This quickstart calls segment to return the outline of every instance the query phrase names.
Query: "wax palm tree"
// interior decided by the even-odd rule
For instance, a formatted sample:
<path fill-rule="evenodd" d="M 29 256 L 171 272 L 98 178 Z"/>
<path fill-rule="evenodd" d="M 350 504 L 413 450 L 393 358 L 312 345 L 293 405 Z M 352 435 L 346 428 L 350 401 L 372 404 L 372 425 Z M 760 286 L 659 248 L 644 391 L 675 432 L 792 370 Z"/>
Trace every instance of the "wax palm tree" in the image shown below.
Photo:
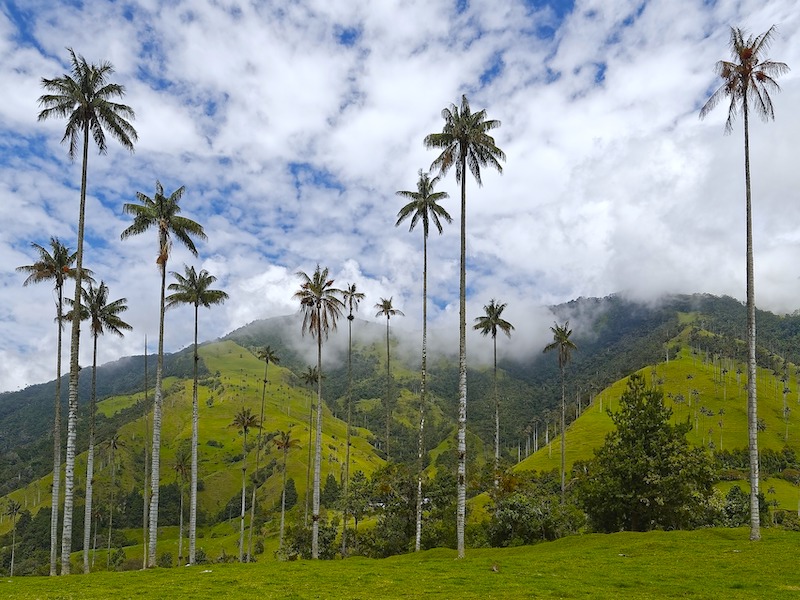
<path fill-rule="evenodd" d="M 256 478 L 253 487 L 251 501 L 250 518 L 247 559 L 249 563 L 252 556 L 252 549 L 253 531 L 255 518 L 256 492 L 258 476 L 260 465 L 260 454 L 262 443 L 262 434 L 263 428 L 259 428 L 256 452 L 256 464 L 255 468 Z M 265 367 L 262 390 L 261 408 L 260 415 L 260 422 L 264 423 L 265 403 L 265 395 L 266 391 L 268 367 L 269 363 L 277 364 L 281 361 L 271 346 L 267 346 L 257 352 L 257 359 L 265 361 Z"/>
<path fill-rule="evenodd" d="M 453 218 L 438 202 L 450 196 L 445 192 L 434 192 L 433 189 L 438 181 L 438 177 L 432 178 L 420 169 L 417 185 L 417 191 L 396 191 L 397 195 L 411 200 L 398 211 L 396 227 L 410 217 L 409 231 L 413 231 L 417 223 L 422 223 L 423 235 L 423 321 L 422 344 L 420 402 L 420 416 L 418 436 L 418 463 L 415 550 L 419 552 L 421 544 L 422 494 L 425 414 L 427 388 L 427 243 L 429 232 L 429 225 L 432 221 L 441 235 L 443 231 L 441 220 L 451 223 Z"/>
<path fill-rule="evenodd" d="M 464 557 L 464 536 L 466 501 L 466 414 L 467 392 L 466 361 L 466 177 L 468 168 L 480 187 L 482 185 L 480 169 L 488 165 L 502 173 L 501 160 L 505 160 L 505 155 L 488 132 L 499 127 L 500 121 L 486 119 L 486 111 L 471 112 L 466 95 L 462 95 L 460 107 L 453 104 L 443 110 L 442 115 L 445 122 L 442 132 L 430 134 L 424 140 L 426 147 L 443 150 L 432 163 L 431 170 L 438 170 L 443 177 L 455 164 L 456 181 L 461 184 L 460 274 L 459 323 L 459 387 L 457 505 L 457 550 L 459 559 Z"/>
<path fill-rule="evenodd" d="M 181 242 L 196 256 L 197 252 L 192 236 L 205 240 L 206 236 L 202 226 L 194 221 L 180 215 L 181 209 L 179 203 L 186 188 L 182 186 L 166 197 L 161 183 L 156 181 L 156 194 L 151 198 L 140 192 L 136 194 L 141 204 L 125 203 L 122 209 L 125 213 L 134 217 L 133 223 L 121 233 L 121 240 L 143 233 L 154 227 L 158 234 L 159 250 L 156 261 L 161 275 L 158 348 L 153 416 L 153 431 L 151 461 L 151 480 L 149 520 L 148 566 L 154 567 L 156 563 L 156 549 L 158 526 L 158 513 L 160 470 L 161 422 L 162 414 L 163 352 L 166 279 L 166 267 L 172 244 L 171 239 L 172 235 Z"/>
<path fill-rule="evenodd" d="M 178 566 L 183 565 L 183 540 L 184 490 L 187 480 L 190 480 L 192 469 L 192 456 L 191 447 L 187 453 L 185 446 L 181 446 L 176 453 L 173 465 L 173 469 L 176 475 L 176 480 L 179 486 L 180 495 L 179 524 Z"/>
<path fill-rule="evenodd" d="M 176 281 L 170 284 L 168 288 L 172 293 L 166 297 L 166 309 L 183 304 L 194 306 L 193 378 L 192 405 L 192 417 L 190 496 L 189 547 L 189 564 L 195 564 L 196 543 L 197 492 L 198 468 L 199 407 L 198 398 L 198 328 L 199 306 L 208 307 L 224 303 L 228 296 L 225 291 L 209 288 L 217 279 L 203 268 L 198 274 L 194 267 L 184 266 L 184 276 L 176 272 L 171 272 Z"/>
<path fill-rule="evenodd" d="M 23 283 L 23 286 L 53 280 L 57 298 L 56 305 L 57 341 L 53 441 L 53 479 L 51 501 L 51 520 L 50 575 L 57 575 L 58 529 L 61 465 L 61 358 L 64 296 L 63 287 L 67 279 L 74 279 L 76 272 L 74 266 L 77 254 L 64 245 L 55 237 L 50 237 L 51 252 L 44 247 L 35 243 L 31 244 L 38 254 L 38 259 L 33 264 L 17 267 L 17 271 L 29 274 Z"/>
<path fill-rule="evenodd" d="M 514 329 L 512 324 L 502 318 L 502 314 L 507 305 L 506 303 L 499 303 L 492 299 L 489 304 L 484 306 L 484 315 L 477 317 L 473 328 L 480 331 L 483 336 L 491 335 L 493 342 L 493 371 L 495 418 L 495 429 L 494 486 L 497 491 L 499 482 L 500 436 L 499 399 L 497 385 L 497 346 L 496 337 L 499 329 L 509 337 Z"/>
<path fill-rule="evenodd" d="M 309 411 L 308 430 L 309 434 L 308 445 L 307 470 L 307 475 L 305 501 L 304 525 L 308 526 L 308 516 L 311 493 L 312 452 L 313 442 L 313 425 L 314 405 L 313 398 L 309 398 Z M 318 384 L 320 376 L 317 367 L 313 367 L 309 366 L 301 376 L 302 381 L 311 388 Z M 311 393 L 313 397 L 313 389 Z"/>
<path fill-rule="evenodd" d="M 390 459 L 389 448 L 390 428 L 392 409 L 392 395 L 390 359 L 390 345 L 389 324 L 391 316 L 404 316 L 403 312 L 393 307 L 391 296 L 389 299 L 381 298 L 380 302 L 376 303 L 375 307 L 377 311 L 375 316 L 386 316 L 386 343 L 387 355 L 386 416 L 386 426 L 385 449 L 387 463 Z"/>
<path fill-rule="evenodd" d="M 39 122 L 54 117 L 68 119 L 61 143 L 69 142 L 69 159 L 74 159 L 79 147 L 82 146 L 82 167 L 78 223 L 75 274 L 76 287 L 74 301 L 76 307 L 80 307 L 82 283 L 83 251 L 89 139 L 91 135 L 101 154 L 107 153 L 106 130 L 131 152 L 138 135 L 128 120 L 136 116 L 129 106 L 112 101 L 124 97 L 124 86 L 107 81 L 115 71 L 110 63 L 90 64 L 81 56 L 68 49 L 71 59 L 71 72 L 53 79 L 42 78 L 41 85 L 47 93 L 39 97 L 38 102 L 42 109 L 38 116 Z M 71 550 L 75 447 L 77 436 L 80 310 L 76 310 L 73 317 L 70 348 L 70 368 L 65 480 L 64 517 L 62 535 L 62 575 L 70 572 L 69 554 Z"/>
<path fill-rule="evenodd" d="M 12 521 L 12 536 L 11 555 L 10 572 L 9 576 L 13 577 L 14 573 L 15 553 L 16 542 L 15 538 L 16 534 L 16 519 L 21 509 L 20 503 L 10 498 L 7 501 L 5 515 L 10 517 Z"/>
<path fill-rule="evenodd" d="M 569 327 L 569 320 L 562 325 L 556 323 L 550 328 L 553 335 L 553 342 L 547 345 L 544 349 L 545 353 L 554 350 L 558 350 L 558 363 L 560 372 L 561 390 L 561 502 L 564 503 L 565 499 L 565 464 L 566 436 L 565 425 L 566 405 L 565 382 L 565 371 L 566 365 L 571 361 L 571 354 L 573 350 L 577 350 L 577 346 L 569 339 L 573 331 Z"/>
<path fill-rule="evenodd" d="M 119 433 L 115 433 L 105 443 L 110 455 L 111 475 L 111 489 L 109 501 L 109 527 L 107 551 L 107 569 L 110 569 L 111 549 L 113 526 L 113 518 L 115 501 L 116 479 L 116 454 L 118 450 L 125 446 Z"/>
<path fill-rule="evenodd" d="M 774 79 L 790 70 L 785 63 L 773 61 L 765 57 L 776 31 L 774 26 L 758 36 L 749 35 L 741 29 L 731 26 L 730 37 L 730 47 L 733 61 L 717 61 L 716 70 L 723 83 L 709 98 L 700 111 L 700 118 L 705 118 L 724 97 L 730 99 L 725 129 L 726 133 L 731 133 L 737 113 L 743 114 L 744 136 L 746 207 L 746 250 L 748 367 L 748 420 L 750 471 L 750 540 L 760 540 L 758 451 L 757 434 L 756 357 L 756 337 L 753 254 L 749 133 L 749 117 L 751 108 L 765 121 L 774 119 L 774 109 L 769 93 L 781 89 Z"/>
<path fill-rule="evenodd" d="M 283 452 L 283 475 L 281 505 L 281 512 L 279 540 L 279 550 L 283 549 L 284 534 L 285 526 L 285 505 L 287 474 L 287 464 L 288 454 L 291 449 L 296 448 L 300 446 L 300 440 L 291 437 L 291 429 L 288 431 L 278 431 L 276 436 L 273 440 L 277 449 Z"/>
<path fill-rule="evenodd" d="M 247 445 L 247 436 L 250 429 L 255 428 L 260 428 L 261 424 L 256 415 L 252 414 L 250 409 L 243 407 L 235 416 L 234 420 L 231 425 L 238 428 L 239 433 L 243 434 L 243 452 L 242 475 L 242 490 L 241 501 L 240 524 L 239 551 L 238 559 L 240 563 L 244 561 L 244 525 L 246 510 L 246 479 L 247 457 L 248 450 Z"/>
<path fill-rule="evenodd" d="M 108 331 L 123 338 L 123 331 L 129 331 L 133 328 L 119 316 L 128 309 L 126 297 L 108 302 L 109 290 L 102 280 L 96 288 L 90 281 L 82 292 L 82 299 L 83 303 L 81 309 L 84 314 L 83 318 L 89 319 L 93 343 L 93 351 L 92 374 L 89 416 L 89 435 L 87 456 L 84 523 L 83 562 L 84 573 L 89 573 L 89 548 L 91 537 L 91 523 L 92 517 L 94 456 L 95 444 L 96 388 L 97 349 L 98 337 Z"/>
<path fill-rule="evenodd" d="M 300 301 L 303 314 L 302 333 L 309 332 L 317 341 L 318 372 L 317 383 L 317 411 L 314 470 L 312 518 L 312 558 L 317 559 L 319 555 L 318 537 L 319 531 L 320 483 L 321 457 L 322 415 L 322 350 L 323 336 L 327 338 L 329 331 L 336 329 L 337 320 L 341 315 L 345 305 L 340 298 L 344 291 L 333 287 L 334 280 L 329 278 L 328 267 L 322 269 L 318 264 L 311 278 L 303 271 L 296 273 L 301 280 L 300 289 L 294 294 L 294 298 Z"/>
<path fill-rule="evenodd" d="M 347 393 L 347 423 L 345 469 L 343 492 L 346 496 L 349 485 L 350 471 L 351 431 L 352 399 L 352 326 L 354 319 L 354 312 L 357 312 L 359 303 L 365 298 L 365 294 L 357 291 L 356 283 L 348 283 L 345 288 L 343 294 L 343 301 L 348 310 L 348 350 Z M 349 512 L 346 507 L 343 512 L 342 557 L 347 555 L 347 529 Z"/>

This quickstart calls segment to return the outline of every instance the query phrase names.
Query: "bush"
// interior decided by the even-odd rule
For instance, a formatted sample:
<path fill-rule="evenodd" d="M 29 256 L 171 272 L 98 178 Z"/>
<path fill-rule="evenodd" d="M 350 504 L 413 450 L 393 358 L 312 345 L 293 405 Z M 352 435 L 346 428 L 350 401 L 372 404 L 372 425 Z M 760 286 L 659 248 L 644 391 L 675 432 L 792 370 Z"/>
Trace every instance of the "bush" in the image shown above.
<path fill-rule="evenodd" d="M 157 566 L 164 568 L 171 568 L 173 565 L 173 558 L 171 553 L 165 552 L 160 555 L 157 560 Z"/>

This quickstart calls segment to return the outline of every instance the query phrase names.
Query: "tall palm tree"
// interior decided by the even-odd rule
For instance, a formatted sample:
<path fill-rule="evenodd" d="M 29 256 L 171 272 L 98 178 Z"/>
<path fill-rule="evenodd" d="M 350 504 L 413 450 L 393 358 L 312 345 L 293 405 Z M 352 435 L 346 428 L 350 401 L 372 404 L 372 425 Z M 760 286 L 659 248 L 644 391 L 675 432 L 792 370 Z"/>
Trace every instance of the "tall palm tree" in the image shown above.
<path fill-rule="evenodd" d="M 498 329 L 510 337 L 514 328 L 512 324 L 502 318 L 502 314 L 507 305 L 506 303 L 499 303 L 492 299 L 489 304 L 484 306 L 484 315 L 477 317 L 473 328 L 480 331 L 483 336 L 491 335 L 493 342 L 493 373 L 495 416 L 495 429 L 494 486 L 497 491 L 499 482 L 500 434 L 499 399 L 497 385 L 497 347 L 496 338 Z"/>
<path fill-rule="evenodd" d="M 285 524 L 285 503 L 287 476 L 287 461 L 289 451 L 293 448 L 299 447 L 301 440 L 291 437 L 291 429 L 288 431 L 278 431 L 277 435 L 273 440 L 277 449 L 281 450 L 283 454 L 283 477 L 281 503 L 281 512 L 279 540 L 279 549 L 282 551 L 283 547 Z"/>
<path fill-rule="evenodd" d="M 329 278 L 329 271 L 327 267 L 323 269 L 318 265 L 310 278 L 306 273 L 301 271 L 297 273 L 301 280 L 300 289 L 292 296 L 300 302 L 303 314 L 302 333 L 309 332 L 317 341 L 318 372 L 317 383 L 317 411 L 314 470 L 312 518 L 312 558 L 316 560 L 319 556 L 319 523 L 322 417 L 322 351 L 323 335 L 326 339 L 330 330 L 336 330 L 337 320 L 342 314 L 345 305 L 340 298 L 344 291 L 333 287 L 334 280 Z"/>
<path fill-rule="evenodd" d="M 313 431 L 313 425 L 314 405 L 313 398 L 309 398 L 309 413 L 308 430 L 309 434 L 308 445 L 307 470 L 307 474 L 305 502 L 304 527 L 308 525 L 308 516 L 310 505 L 312 461 Z M 303 382 L 311 388 L 318 383 L 320 376 L 317 367 L 313 367 L 309 366 L 301 376 Z M 313 397 L 313 389 L 311 393 Z"/>
<path fill-rule="evenodd" d="M 5 515 L 11 517 L 12 523 L 12 536 L 11 555 L 10 572 L 9 576 L 13 577 L 14 572 L 15 552 L 16 542 L 15 538 L 16 534 L 16 518 L 21 509 L 20 503 L 9 497 L 7 503 Z"/>
<path fill-rule="evenodd" d="M 266 347 L 258 351 L 257 357 L 261 360 L 265 360 L 265 368 L 263 381 L 260 418 L 260 422 L 264 423 L 266 385 L 268 381 L 267 376 L 268 367 L 269 363 L 278 364 L 280 360 L 276 353 L 270 346 Z M 253 486 L 251 501 L 250 520 L 248 542 L 248 548 L 247 559 L 249 563 L 252 556 L 252 544 L 255 515 L 256 495 L 257 481 L 256 481 Z M 262 442 L 262 434 L 263 428 L 259 428 L 256 452 L 256 460 L 255 471 L 257 480 L 260 466 L 260 454 Z"/>
<path fill-rule="evenodd" d="M 349 486 L 350 471 L 352 393 L 352 326 L 354 319 L 354 312 L 357 312 L 359 303 L 365 298 L 365 294 L 357 291 L 356 283 L 346 284 L 343 294 L 343 301 L 349 312 L 347 317 L 348 321 L 348 350 L 347 393 L 347 423 L 345 468 L 343 494 L 346 497 Z M 346 505 L 343 512 L 342 557 L 347 555 L 347 531 L 349 512 Z"/>
<path fill-rule="evenodd" d="M 23 283 L 24 286 L 45 281 L 54 281 L 57 299 L 56 304 L 57 341 L 53 441 L 53 475 L 51 513 L 50 576 L 57 575 L 58 528 L 61 464 L 61 357 L 63 320 L 63 306 L 64 302 L 63 287 L 69 277 L 74 279 L 76 272 L 74 266 L 78 253 L 72 252 L 55 237 L 50 237 L 51 252 L 44 247 L 35 243 L 30 244 L 38 253 L 38 260 L 31 265 L 17 266 L 17 271 L 29 274 Z"/>
<path fill-rule="evenodd" d="M 198 274 L 193 266 L 184 265 L 184 276 L 176 272 L 171 272 L 176 281 L 170 284 L 168 288 L 172 293 L 166 297 L 166 309 L 183 304 L 193 305 L 194 309 L 193 375 L 191 459 L 189 543 L 189 564 L 195 564 L 198 465 L 199 408 L 198 397 L 198 319 L 200 306 L 209 308 L 213 305 L 223 304 L 229 295 L 224 291 L 209 288 L 217 279 L 204 269 Z"/>
<path fill-rule="evenodd" d="M 773 61 L 765 57 L 776 31 L 774 25 L 767 31 L 757 36 L 749 35 L 740 28 L 731 27 L 730 36 L 731 61 L 718 60 L 715 70 L 722 80 L 722 84 L 709 98 L 700 111 L 700 119 L 705 118 L 723 98 L 729 98 L 728 116 L 725 126 L 725 133 L 731 133 L 737 113 L 743 114 L 746 203 L 746 258 L 748 365 L 748 423 L 751 491 L 750 498 L 750 540 L 760 540 L 758 452 L 757 433 L 756 360 L 756 331 L 754 285 L 749 134 L 749 112 L 751 107 L 765 122 L 774 118 L 774 109 L 769 93 L 781 90 L 775 79 L 790 69 L 785 63 Z"/>
<path fill-rule="evenodd" d="M 77 309 L 73 315 L 70 348 L 70 373 L 66 454 L 64 516 L 62 535 L 62 575 L 70 572 L 69 554 L 71 550 L 75 447 L 77 435 L 80 309 L 83 266 L 83 250 L 88 161 L 88 153 L 90 133 L 101 154 L 107 153 L 105 129 L 126 148 L 132 151 L 138 134 L 128 120 L 135 117 L 134 109 L 113 100 L 124 97 L 125 87 L 107 81 L 115 71 L 109 62 L 103 61 L 98 65 L 90 64 L 69 47 L 72 71 L 54 79 L 42 78 L 41 85 L 47 93 L 38 98 L 41 109 L 37 120 L 43 121 L 53 117 L 66 118 L 67 124 L 61 142 L 69 142 L 69 158 L 73 160 L 82 141 L 82 168 L 77 239 L 74 305 Z"/>
<path fill-rule="evenodd" d="M 571 354 L 573 350 L 577 350 L 577 346 L 569 339 L 573 331 L 569 327 L 569 320 L 562 325 L 555 324 L 550 328 L 553 335 L 553 342 L 549 344 L 544 348 L 543 352 L 548 352 L 554 350 L 558 350 L 558 363 L 560 372 L 561 390 L 561 502 L 564 503 L 565 499 L 565 456 L 566 444 L 565 440 L 566 436 L 565 425 L 566 405 L 565 382 L 565 371 L 566 365 L 571 361 Z"/>
<path fill-rule="evenodd" d="M 487 120 L 485 109 L 475 113 L 471 111 L 466 95 L 462 95 L 460 107 L 453 104 L 442 110 L 442 116 L 445 122 L 442 132 L 430 134 L 423 140 L 427 148 L 442 149 L 441 153 L 432 163 L 431 170 L 438 170 L 442 177 L 455 165 L 456 180 L 461 186 L 460 271 L 459 326 L 459 404 L 458 427 L 457 518 L 457 550 L 459 559 L 464 557 L 464 536 L 466 501 L 466 416 L 467 394 L 466 359 L 466 177 L 468 168 L 480 187 L 482 183 L 480 169 L 488 165 L 502 173 L 501 160 L 505 160 L 505 153 L 496 146 L 494 139 L 488 132 L 502 125 L 499 120 Z"/>
<path fill-rule="evenodd" d="M 183 540 L 184 490 L 186 482 L 191 477 L 192 465 L 191 457 L 192 451 L 186 452 L 185 446 L 181 446 L 176 453 L 173 468 L 176 474 L 176 479 L 179 486 L 180 496 L 179 525 L 178 565 L 183 564 Z"/>
<path fill-rule="evenodd" d="M 122 298 L 108 302 L 109 289 L 102 280 L 96 288 L 91 282 L 83 289 L 82 294 L 83 305 L 82 310 L 90 321 L 90 329 L 93 340 L 93 351 L 92 374 L 89 417 L 89 435 L 86 472 L 83 551 L 83 567 L 84 573 L 89 573 L 89 548 L 91 537 L 91 522 L 92 518 L 94 455 L 95 443 L 96 389 L 97 347 L 98 337 L 108 331 L 123 338 L 123 330 L 129 331 L 133 328 L 120 317 L 120 313 L 127 311 L 127 298 Z"/>
<path fill-rule="evenodd" d="M 180 215 L 181 209 L 179 203 L 185 190 L 184 185 L 166 197 L 161 183 L 156 181 L 156 194 L 151 198 L 138 191 L 136 195 L 141 204 L 125 203 L 122 209 L 125 213 L 134 217 L 133 223 L 121 233 L 121 240 L 143 233 L 151 228 L 156 228 L 158 234 L 159 250 L 156 260 L 161 276 L 159 322 L 159 335 L 153 416 L 153 432 L 152 436 L 150 505 L 149 516 L 148 566 L 154 567 L 156 563 L 156 549 L 158 526 L 158 514 L 160 467 L 161 424 L 162 414 L 163 352 L 166 280 L 166 267 L 172 245 L 171 236 L 175 237 L 187 247 L 196 257 L 197 251 L 191 235 L 205 241 L 206 237 L 202 226 L 194 221 Z"/>
<path fill-rule="evenodd" d="M 421 546 L 422 498 L 425 411 L 427 390 L 427 243 L 429 232 L 429 225 L 432 220 L 441 235 L 443 231 L 441 220 L 451 223 L 453 218 L 438 202 L 450 196 L 445 192 L 434 192 L 433 189 L 438 181 L 438 177 L 432 178 L 420 169 L 417 185 L 417 191 L 396 191 L 397 195 L 411 200 L 401 208 L 397 216 L 396 227 L 410 217 L 409 231 L 413 231 L 417 223 L 421 222 L 423 230 L 423 320 L 420 401 L 420 416 L 418 438 L 418 462 L 415 551 L 419 551 Z"/>
<path fill-rule="evenodd" d="M 387 463 L 390 459 L 389 451 L 390 447 L 389 441 L 390 435 L 390 426 L 392 410 L 392 395 L 390 357 L 390 347 L 389 324 L 391 316 L 404 316 L 403 312 L 393 307 L 391 296 L 389 299 L 381 298 L 380 302 L 376 303 L 375 307 L 377 311 L 375 316 L 385 316 L 387 320 L 386 331 L 387 364 L 386 409 L 386 414 L 385 451 Z"/>
<path fill-rule="evenodd" d="M 239 432 L 243 434 L 243 453 L 242 476 L 242 490 L 241 501 L 240 524 L 239 551 L 238 559 L 240 563 L 244 561 L 244 525 L 246 510 L 246 479 L 247 457 L 248 450 L 247 445 L 247 436 L 250 429 L 255 428 L 260 428 L 261 424 L 256 415 L 252 414 L 250 409 L 243 407 L 235 416 L 234 420 L 231 425 L 238 428 Z"/>
<path fill-rule="evenodd" d="M 111 548 L 113 527 L 113 518 L 115 501 L 116 479 L 116 454 L 119 449 L 125 446 L 119 433 L 115 433 L 106 441 L 106 445 L 110 454 L 111 476 L 111 489 L 109 501 L 109 527 L 107 553 L 107 569 L 110 569 Z"/>

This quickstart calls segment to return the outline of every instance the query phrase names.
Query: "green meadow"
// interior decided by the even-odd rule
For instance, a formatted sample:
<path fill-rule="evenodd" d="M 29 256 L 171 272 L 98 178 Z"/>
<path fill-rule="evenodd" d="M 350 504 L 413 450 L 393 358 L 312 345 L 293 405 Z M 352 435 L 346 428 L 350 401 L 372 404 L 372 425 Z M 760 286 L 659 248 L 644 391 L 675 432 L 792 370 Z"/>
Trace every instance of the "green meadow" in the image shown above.
<path fill-rule="evenodd" d="M 454 550 L 439 549 L 378 560 L 354 557 L 347 560 L 281 562 L 269 560 L 254 564 L 216 564 L 191 567 L 130 572 L 102 572 L 58 578 L 29 577 L 0 580 L 0 597 L 10 599 L 82 599 L 166 598 L 175 599 L 230 598 L 341 599 L 418 598 L 508 599 L 523 598 L 652 599 L 674 598 L 707 599 L 800 598 L 800 573 L 786 565 L 800 543 L 800 533 L 766 528 L 760 542 L 749 542 L 746 528 L 663 532 L 577 535 L 533 546 L 499 549 L 468 549 L 466 558 L 458 561 Z"/>

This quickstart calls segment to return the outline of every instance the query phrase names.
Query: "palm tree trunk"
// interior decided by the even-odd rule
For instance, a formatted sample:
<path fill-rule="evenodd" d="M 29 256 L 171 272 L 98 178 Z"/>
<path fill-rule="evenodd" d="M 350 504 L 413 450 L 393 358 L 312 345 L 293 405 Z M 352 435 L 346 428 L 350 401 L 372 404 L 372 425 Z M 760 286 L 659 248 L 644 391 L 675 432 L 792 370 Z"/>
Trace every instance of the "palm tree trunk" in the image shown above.
<path fill-rule="evenodd" d="M 565 500 L 565 457 L 566 443 L 565 418 L 566 412 L 565 389 L 565 376 L 564 367 L 563 363 L 560 367 L 561 375 L 561 455 L 561 503 L 564 504 Z"/>
<path fill-rule="evenodd" d="M 425 410 L 426 396 L 427 354 L 427 235 L 423 235 L 423 324 L 422 347 L 421 376 L 420 403 L 420 416 L 418 436 L 417 492 L 416 503 L 415 551 L 419 552 L 421 548 L 422 508 L 422 495 L 423 471 Z"/>
<path fill-rule="evenodd" d="M 151 459 L 151 491 L 149 517 L 148 567 L 156 567 L 156 560 L 158 525 L 158 510 L 160 479 L 160 452 L 162 409 L 163 356 L 166 274 L 166 258 L 163 259 L 160 265 L 161 273 L 161 281 L 159 335 L 153 416 L 153 433 Z M 162 235 L 161 246 L 162 250 L 167 244 Z"/>
<path fill-rule="evenodd" d="M 240 525 L 239 548 L 238 560 L 241 564 L 243 562 L 244 548 L 244 526 L 246 511 L 246 479 L 247 445 L 246 446 L 247 431 L 246 426 L 243 430 L 244 431 L 243 444 L 243 456 L 242 479 L 241 509 L 240 514 Z"/>
<path fill-rule="evenodd" d="M 283 467 L 283 480 L 281 504 L 281 512 L 279 536 L 279 550 L 283 550 L 283 545 L 285 525 L 285 505 L 286 487 L 287 477 L 286 472 L 287 462 L 288 448 L 284 448 Z"/>
<path fill-rule="evenodd" d="M 260 466 L 260 457 L 262 434 L 264 418 L 265 404 L 265 395 L 269 360 L 268 357 L 265 361 L 264 382 L 263 380 L 260 420 L 261 427 L 259 429 L 257 443 L 255 477 L 252 493 L 251 502 L 249 532 L 247 558 L 247 562 L 251 562 L 254 521 L 256 500 L 256 491 L 258 478 L 258 474 Z"/>
<path fill-rule="evenodd" d="M 147 338 L 145 335 L 144 360 L 144 389 L 145 411 L 144 418 L 145 430 L 145 434 L 143 442 L 144 456 L 143 498 L 143 519 L 142 523 L 143 535 L 143 559 L 142 568 L 145 569 L 148 564 L 148 478 L 149 474 L 148 445 L 150 436 L 149 425 L 148 375 L 147 362 Z"/>
<path fill-rule="evenodd" d="M 12 514 L 12 544 L 11 553 L 10 574 L 9 576 L 13 578 L 14 573 L 15 551 L 16 518 L 16 514 Z"/>
<path fill-rule="evenodd" d="M 196 554 L 196 537 L 197 503 L 198 461 L 199 426 L 198 379 L 198 304 L 195 303 L 193 374 L 192 419 L 190 494 L 189 550 L 189 564 L 195 564 Z"/>
<path fill-rule="evenodd" d="M 390 358 L 389 324 L 390 316 L 387 314 L 386 338 L 387 356 L 387 385 L 386 408 L 386 424 L 385 445 L 386 461 L 390 462 L 390 455 L 389 451 L 390 447 L 389 441 L 390 433 L 391 407 L 391 381 Z"/>
<path fill-rule="evenodd" d="M 746 225 L 747 297 L 746 301 L 748 317 L 747 327 L 748 349 L 748 427 L 750 470 L 750 540 L 759 540 L 761 536 L 760 531 L 760 519 L 758 494 L 759 483 L 756 376 L 756 321 L 755 310 L 753 244 L 752 227 L 751 190 L 749 152 L 749 121 L 747 96 L 743 104 L 744 120 L 746 199 Z"/>
<path fill-rule="evenodd" d="M 110 566 L 113 525 L 114 499 L 115 471 L 115 457 L 112 445 L 111 454 L 112 479 L 111 494 L 109 505 L 109 528 L 107 554 L 107 570 Z"/>
<path fill-rule="evenodd" d="M 91 391 L 89 427 L 89 438 L 87 460 L 85 501 L 84 526 L 83 555 L 83 572 L 87 574 L 90 570 L 89 565 L 89 549 L 91 533 L 93 487 L 94 449 L 95 425 L 96 391 L 97 333 L 93 335 L 93 357 Z"/>
<path fill-rule="evenodd" d="M 75 455 L 75 450 L 77 435 L 79 367 L 79 347 L 81 312 L 82 273 L 86 191 L 88 160 L 89 130 L 88 123 L 84 127 L 83 154 L 76 260 L 75 293 L 74 297 L 70 352 L 70 369 L 67 431 L 64 486 L 65 490 L 61 556 L 62 575 L 70 574 L 70 560 L 72 531 Z"/>
<path fill-rule="evenodd" d="M 347 397 L 347 422 L 346 445 L 345 470 L 344 477 L 343 498 L 348 499 L 350 471 L 351 420 L 352 384 L 352 323 L 353 319 L 352 312 L 348 315 L 348 370 L 347 374 L 348 378 Z M 341 553 L 343 558 L 347 556 L 347 531 L 349 512 L 347 502 L 345 502 L 343 513 L 342 548 Z"/>
<path fill-rule="evenodd" d="M 493 375 L 494 393 L 495 415 L 495 444 L 494 467 L 494 486 L 496 492 L 499 486 L 499 470 L 500 448 L 500 431 L 499 408 L 499 402 L 497 380 L 497 362 L 496 339 L 496 332 L 493 332 L 493 348 L 494 368 Z"/>
<path fill-rule="evenodd" d="M 61 462 L 61 362 L 63 315 L 63 287 L 58 285 L 57 324 L 58 329 L 57 338 L 56 384 L 54 412 L 53 447 L 53 480 L 52 487 L 50 537 L 51 541 L 50 550 L 50 576 L 57 576 L 58 540 L 58 522 L 60 499 Z"/>
<path fill-rule="evenodd" d="M 320 503 L 321 457 L 322 413 L 322 376 L 321 359 L 322 339 L 320 307 L 318 305 L 317 310 L 318 370 L 318 395 L 315 448 L 313 492 L 312 517 L 312 559 L 318 559 L 319 555 L 319 535 Z"/>
<path fill-rule="evenodd" d="M 184 521 L 183 517 L 184 513 L 184 504 L 183 483 L 183 479 L 181 482 L 180 494 L 179 525 L 179 534 L 178 557 L 178 566 L 182 566 L 180 565 L 183 564 L 183 525 Z"/>
<path fill-rule="evenodd" d="M 310 504 L 310 499 L 312 494 L 311 485 L 312 461 L 313 429 L 313 412 L 314 410 L 313 395 L 312 391 L 309 400 L 309 414 L 308 429 L 309 433 L 308 446 L 307 469 L 307 475 L 305 501 L 304 526 L 308 527 L 308 520 Z"/>
<path fill-rule="evenodd" d="M 457 521 L 456 525 L 458 558 L 463 558 L 465 554 L 465 539 L 466 481 L 466 427 L 467 393 L 466 342 L 466 194 L 466 156 L 462 153 L 460 158 L 461 164 L 461 216 L 460 239 L 460 277 L 459 318 L 459 396 L 457 446 L 458 456 L 457 479 Z"/>

